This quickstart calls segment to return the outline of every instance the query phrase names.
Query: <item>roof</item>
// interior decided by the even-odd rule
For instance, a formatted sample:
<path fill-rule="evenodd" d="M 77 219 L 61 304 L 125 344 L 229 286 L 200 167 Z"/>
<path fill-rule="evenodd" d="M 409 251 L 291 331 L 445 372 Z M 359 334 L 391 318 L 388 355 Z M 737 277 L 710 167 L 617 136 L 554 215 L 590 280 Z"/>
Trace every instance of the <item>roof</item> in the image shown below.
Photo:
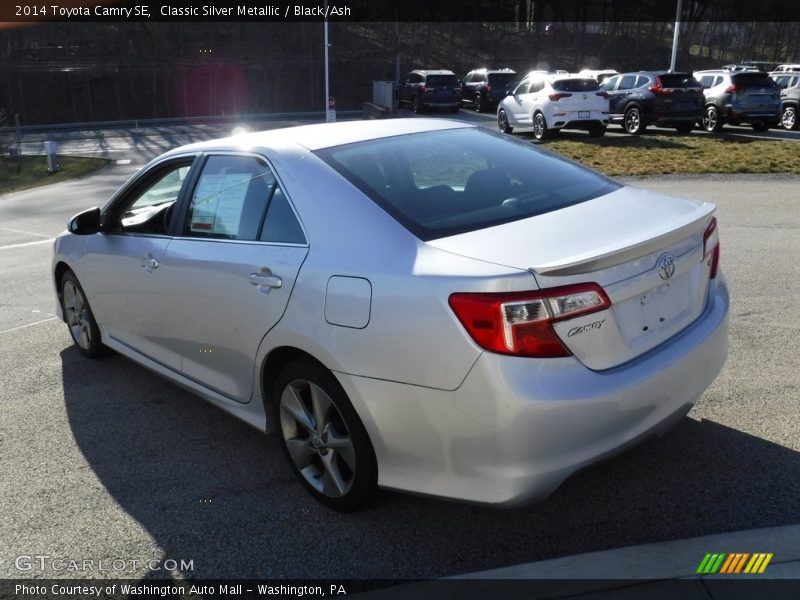
<path fill-rule="evenodd" d="M 444 69 L 436 69 L 432 70 L 426 69 L 416 69 L 410 72 L 414 72 L 427 75 L 455 75 L 452 71 Z"/>
<path fill-rule="evenodd" d="M 333 123 L 323 123 L 278 129 L 244 134 L 192 144 L 178 148 L 174 152 L 205 150 L 234 147 L 257 148 L 265 148 L 289 145 L 294 145 L 314 151 L 330 147 L 370 140 L 423 132 L 477 127 L 471 124 L 445 119 L 401 118 L 395 119 L 348 121 Z"/>

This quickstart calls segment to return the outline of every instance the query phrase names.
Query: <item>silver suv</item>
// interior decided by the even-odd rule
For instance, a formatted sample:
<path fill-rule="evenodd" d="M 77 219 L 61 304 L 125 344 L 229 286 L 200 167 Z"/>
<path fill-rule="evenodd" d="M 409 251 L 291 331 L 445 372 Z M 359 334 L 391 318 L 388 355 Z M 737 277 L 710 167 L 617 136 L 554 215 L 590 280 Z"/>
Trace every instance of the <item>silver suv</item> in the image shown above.
<path fill-rule="evenodd" d="M 718 132 L 725 123 L 737 125 L 741 123 L 749 123 L 754 131 L 762 132 L 780 123 L 780 99 L 778 87 L 765 71 L 746 71 L 732 72 L 721 69 L 694 72 L 694 76 L 700 83 L 703 88 L 705 103 L 702 124 L 705 131 Z"/>
<path fill-rule="evenodd" d="M 798 129 L 798 123 L 797 116 L 800 109 L 800 68 L 794 72 L 774 72 L 770 75 L 780 89 L 781 111 L 781 123 L 784 128 L 788 130 Z"/>

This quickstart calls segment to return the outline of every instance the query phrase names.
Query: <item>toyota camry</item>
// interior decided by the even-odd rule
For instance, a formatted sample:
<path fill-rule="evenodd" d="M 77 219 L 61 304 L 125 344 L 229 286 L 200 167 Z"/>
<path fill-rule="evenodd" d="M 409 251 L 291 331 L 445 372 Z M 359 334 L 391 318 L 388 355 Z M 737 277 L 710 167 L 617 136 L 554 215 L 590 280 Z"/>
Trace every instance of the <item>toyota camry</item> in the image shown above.
<path fill-rule="evenodd" d="M 314 498 L 344 512 L 365 505 L 378 487 L 505 507 L 542 500 L 575 471 L 663 431 L 682 418 L 720 372 L 727 353 L 728 292 L 719 266 L 720 244 L 714 205 L 659 195 L 621 184 L 519 139 L 483 128 L 449 120 L 397 119 L 313 125 L 247 134 L 181 147 L 162 155 L 140 170 L 105 205 L 76 214 L 54 244 L 53 275 L 59 310 L 79 351 L 91 359 L 114 350 L 279 439 L 292 470 Z"/>

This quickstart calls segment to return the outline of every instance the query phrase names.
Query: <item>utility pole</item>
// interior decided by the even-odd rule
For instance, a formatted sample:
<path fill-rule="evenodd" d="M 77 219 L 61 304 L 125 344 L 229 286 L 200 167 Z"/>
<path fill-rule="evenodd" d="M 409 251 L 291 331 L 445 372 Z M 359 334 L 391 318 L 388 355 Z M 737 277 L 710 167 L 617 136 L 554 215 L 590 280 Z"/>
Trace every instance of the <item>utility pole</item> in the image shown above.
<path fill-rule="evenodd" d="M 330 104 L 331 104 L 329 81 L 329 57 L 328 26 L 327 11 L 328 5 L 327 0 L 325 0 L 324 7 L 325 12 L 324 15 L 324 73 L 325 103 L 325 108 L 326 122 L 330 122 L 335 120 L 335 112 L 332 112 Z"/>
<path fill-rule="evenodd" d="M 677 6 L 674 30 L 672 50 L 670 66 L 670 72 L 674 72 L 676 67 L 677 52 L 679 41 L 682 6 L 682 0 L 677 0 Z"/>

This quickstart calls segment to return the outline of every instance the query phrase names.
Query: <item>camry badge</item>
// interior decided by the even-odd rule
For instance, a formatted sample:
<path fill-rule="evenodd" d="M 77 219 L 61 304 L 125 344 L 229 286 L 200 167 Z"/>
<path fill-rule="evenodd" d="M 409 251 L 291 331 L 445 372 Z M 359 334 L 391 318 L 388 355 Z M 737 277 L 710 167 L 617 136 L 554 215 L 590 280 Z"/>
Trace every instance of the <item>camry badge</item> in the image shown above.
<path fill-rule="evenodd" d="M 665 253 L 658 258 L 656 265 L 659 275 L 664 280 L 670 280 L 674 274 L 675 268 L 675 259 L 673 255 L 669 253 Z"/>

